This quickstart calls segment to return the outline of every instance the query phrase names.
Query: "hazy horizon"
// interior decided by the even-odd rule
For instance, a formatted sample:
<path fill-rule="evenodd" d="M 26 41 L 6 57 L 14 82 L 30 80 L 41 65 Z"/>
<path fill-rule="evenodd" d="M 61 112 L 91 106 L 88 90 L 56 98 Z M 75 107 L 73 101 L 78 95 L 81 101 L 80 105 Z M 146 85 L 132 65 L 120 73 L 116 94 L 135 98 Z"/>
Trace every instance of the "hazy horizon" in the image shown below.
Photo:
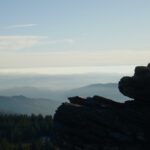
<path fill-rule="evenodd" d="M 123 76 L 128 75 L 132 75 L 134 71 L 134 66 L 98 66 L 94 67 L 57 67 L 37 68 L 23 68 L 25 69 L 19 68 L 14 69 L 4 68 L 0 68 L 0 89 L 6 89 L 16 87 L 36 87 L 42 89 L 61 90 L 65 90 L 82 87 L 82 86 L 86 86 L 91 84 L 102 83 L 117 83 L 120 79 Z"/>
<path fill-rule="evenodd" d="M 140 65 L 147 65 L 150 60 L 150 44 L 149 40 L 150 30 L 150 23 L 149 19 L 150 11 L 149 7 L 150 1 L 144 0 L 125 0 L 127 1 L 111 0 L 106 1 L 100 0 L 61 0 L 57 1 L 49 0 L 40 1 L 34 0 L 28 1 L 12 0 L 1 1 L 0 10 L 0 18 L 1 22 L 0 29 L 0 89 L 9 87 L 32 86 L 36 87 L 58 89 L 79 87 L 90 84 L 101 83 L 118 82 L 123 75 L 132 75 L 135 66 Z"/>

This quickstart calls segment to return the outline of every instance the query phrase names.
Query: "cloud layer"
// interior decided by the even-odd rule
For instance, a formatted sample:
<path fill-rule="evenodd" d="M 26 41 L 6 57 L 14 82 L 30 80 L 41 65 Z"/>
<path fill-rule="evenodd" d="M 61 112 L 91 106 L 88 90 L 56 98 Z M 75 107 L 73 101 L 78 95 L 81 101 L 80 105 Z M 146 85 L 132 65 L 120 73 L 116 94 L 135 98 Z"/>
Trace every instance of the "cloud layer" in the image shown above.
<path fill-rule="evenodd" d="M 74 40 L 70 38 L 58 39 L 54 40 L 56 39 L 51 39 L 46 36 L 0 36 L 0 52 L 4 51 L 8 51 L 12 52 L 10 51 L 20 50 L 28 48 L 28 49 L 36 46 L 41 46 L 46 45 L 47 47 L 51 45 L 58 45 L 56 46 L 60 45 L 61 46 L 63 44 L 67 45 L 74 44 L 75 40 Z"/>
<path fill-rule="evenodd" d="M 1 52 L 0 57 L 0 66 L 1 68 L 5 67 L 10 68 L 15 68 L 19 67 L 20 68 L 39 67 L 66 66 L 91 66 L 112 65 L 110 66 L 117 65 L 147 65 L 148 62 L 149 64 L 150 56 L 150 51 L 131 51 L 127 50 L 129 51 L 110 51 L 90 52 L 76 52 L 72 51 L 66 52 L 31 52 L 20 52 L 22 53 L 14 52 Z"/>
<path fill-rule="evenodd" d="M 36 24 L 19 24 L 17 25 L 11 25 L 6 27 L 5 29 L 9 29 L 22 28 L 32 27 L 38 25 Z"/>
<path fill-rule="evenodd" d="M 3 51 L 7 51 L 18 50 L 20 49 L 32 47 L 36 45 L 45 39 L 47 37 L 39 36 L 0 36 L 0 52 Z"/>

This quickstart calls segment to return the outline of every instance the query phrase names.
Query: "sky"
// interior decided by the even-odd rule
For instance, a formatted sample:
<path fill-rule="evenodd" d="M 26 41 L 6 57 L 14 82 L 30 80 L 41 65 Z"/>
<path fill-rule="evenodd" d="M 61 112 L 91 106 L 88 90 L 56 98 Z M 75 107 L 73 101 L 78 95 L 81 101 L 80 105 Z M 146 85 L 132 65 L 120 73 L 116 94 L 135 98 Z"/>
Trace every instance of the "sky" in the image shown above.
<path fill-rule="evenodd" d="M 61 67 L 80 67 L 84 70 L 82 67 L 116 66 L 147 65 L 150 60 L 150 1 L 148 0 L 0 0 L 0 67 L 1 73 L 10 72 L 13 68 L 15 72 L 17 68 L 21 69 L 34 68 Z M 82 70 L 75 70 L 79 72 Z"/>

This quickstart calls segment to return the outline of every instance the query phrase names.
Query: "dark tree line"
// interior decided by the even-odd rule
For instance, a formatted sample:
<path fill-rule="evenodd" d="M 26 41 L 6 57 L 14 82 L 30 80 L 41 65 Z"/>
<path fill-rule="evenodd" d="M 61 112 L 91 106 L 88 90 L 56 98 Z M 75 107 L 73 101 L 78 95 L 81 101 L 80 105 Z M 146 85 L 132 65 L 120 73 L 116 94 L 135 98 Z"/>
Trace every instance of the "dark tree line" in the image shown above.
<path fill-rule="evenodd" d="M 16 115 L 0 114 L 0 150 L 49 150 L 51 147 L 52 146 L 51 141 L 52 121 L 52 117 L 50 116 L 44 116 L 44 117 L 41 115 L 33 115 L 29 116 L 25 115 Z"/>

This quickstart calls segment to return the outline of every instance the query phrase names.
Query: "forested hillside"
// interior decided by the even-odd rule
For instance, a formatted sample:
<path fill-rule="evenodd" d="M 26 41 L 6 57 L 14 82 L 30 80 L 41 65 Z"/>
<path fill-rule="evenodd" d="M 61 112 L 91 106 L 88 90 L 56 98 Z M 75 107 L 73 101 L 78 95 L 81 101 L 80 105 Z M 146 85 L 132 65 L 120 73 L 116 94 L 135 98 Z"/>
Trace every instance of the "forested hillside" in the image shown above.
<path fill-rule="evenodd" d="M 43 117 L 42 115 L 36 115 L 38 116 L 33 115 L 29 116 L 25 115 L 12 115 L 0 114 L 0 150 L 47 150 L 51 148 L 51 138 L 52 122 L 52 118 L 51 116 L 47 116 Z"/>

